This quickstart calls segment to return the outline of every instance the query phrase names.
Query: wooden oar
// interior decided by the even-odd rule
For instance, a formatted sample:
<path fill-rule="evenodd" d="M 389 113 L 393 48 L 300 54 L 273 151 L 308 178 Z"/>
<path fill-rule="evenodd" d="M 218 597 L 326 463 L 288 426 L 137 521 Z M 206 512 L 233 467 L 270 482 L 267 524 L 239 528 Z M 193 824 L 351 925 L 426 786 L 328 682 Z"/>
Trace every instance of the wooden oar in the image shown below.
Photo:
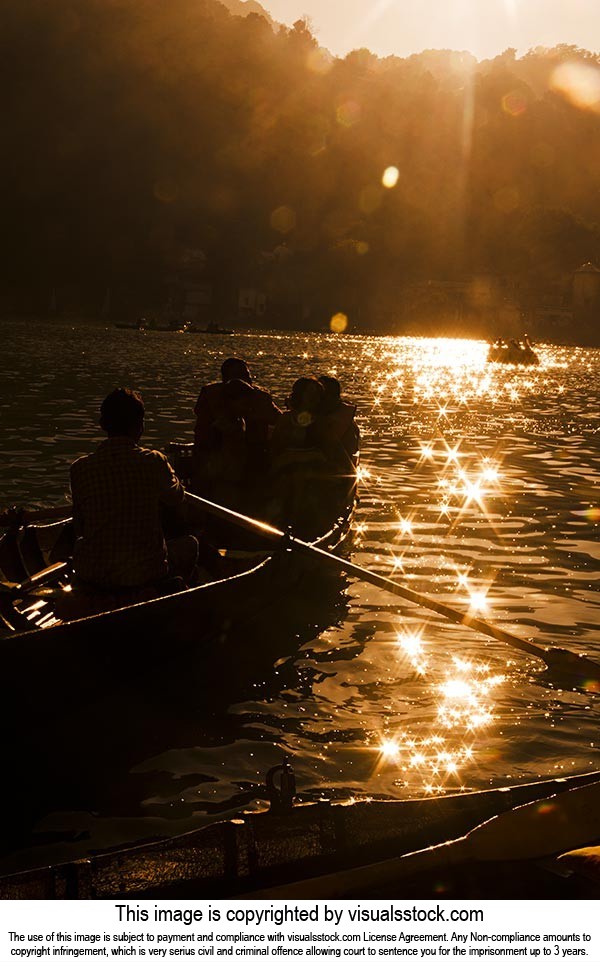
<path fill-rule="evenodd" d="M 544 647 L 519 637 L 467 612 L 462 612 L 442 602 L 411 589 L 389 578 L 379 575 L 336 555 L 293 536 L 269 524 L 250 517 L 186 491 L 186 501 L 221 519 L 260 536 L 271 542 L 279 543 L 287 549 L 318 559 L 326 566 L 337 571 L 343 571 L 355 577 L 441 615 L 456 624 L 462 625 L 542 660 L 548 667 L 562 675 L 566 683 L 578 682 L 593 688 L 600 679 L 600 664 L 560 647 Z M 69 504 L 27 513 L 26 521 L 47 520 L 53 518 L 68 517 L 72 509 Z"/>
<path fill-rule="evenodd" d="M 244 529 L 255 533 L 290 550 L 317 559 L 329 568 L 347 573 L 427 609 L 436 612 L 454 623 L 470 628 L 544 661 L 548 667 L 563 674 L 568 679 L 586 683 L 600 682 L 600 665 L 568 650 L 556 647 L 543 647 L 521 638 L 467 612 L 462 612 L 442 602 L 408 588 L 389 578 L 379 575 L 334 554 L 288 534 L 277 528 L 187 492 L 186 499 L 201 507 L 204 511 Z"/>

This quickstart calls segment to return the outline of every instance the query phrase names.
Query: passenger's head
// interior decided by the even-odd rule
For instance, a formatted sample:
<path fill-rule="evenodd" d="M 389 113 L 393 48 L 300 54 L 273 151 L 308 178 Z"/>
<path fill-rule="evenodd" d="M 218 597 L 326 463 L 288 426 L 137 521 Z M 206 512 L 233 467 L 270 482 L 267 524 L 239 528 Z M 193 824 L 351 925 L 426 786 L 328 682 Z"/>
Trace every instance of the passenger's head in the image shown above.
<path fill-rule="evenodd" d="M 341 389 L 340 382 L 334 377 L 326 375 L 322 375 L 318 379 L 323 388 L 324 393 L 323 398 L 323 412 L 327 413 L 336 409 L 341 399 Z"/>
<path fill-rule="evenodd" d="M 145 408 L 141 395 L 137 392 L 124 388 L 118 388 L 111 392 L 103 401 L 100 410 L 100 425 L 109 437 L 118 436 L 126 436 L 138 441 L 143 432 Z"/>
<path fill-rule="evenodd" d="M 250 372 L 246 363 L 243 359 L 235 357 L 229 357 L 222 363 L 221 370 L 222 380 L 225 382 L 236 379 L 246 382 L 248 384 L 252 384 L 252 378 Z"/>
<path fill-rule="evenodd" d="M 321 409 L 324 395 L 324 389 L 320 382 L 314 377 L 301 377 L 294 383 L 291 394 L 287 400 L 288 407 L 293 413 L 297 415 L 300 421 L 304 418 L 307 424 L 312 422 Z"/>

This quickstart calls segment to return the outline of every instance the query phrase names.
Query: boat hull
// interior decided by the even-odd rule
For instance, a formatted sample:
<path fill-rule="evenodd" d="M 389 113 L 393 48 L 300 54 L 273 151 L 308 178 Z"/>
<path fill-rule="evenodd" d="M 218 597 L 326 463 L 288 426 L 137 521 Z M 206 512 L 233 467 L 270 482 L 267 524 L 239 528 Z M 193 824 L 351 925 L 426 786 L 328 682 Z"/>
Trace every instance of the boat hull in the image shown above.
<path fill-rule="evenodd" d="M 0 879 L 0 898 L 54 899 L 71 898 L 212 898 L 255 892 L 257 897 L 280 898 L 277 886 L 295 880 L 307 880 L 289 888 L 289 897 L 319 897 L 319 873 L 329 873 L 324 877 L 338 894 L 344 882 L 347 893 L 373 892 L 376 880 L 384 881 L 385 867 L 408 853 L 459 838 L 483 822 L 533 802 L 553 799 L 573 790 L 597 790 L 600 772 L 588 774 L 487 791 L 409 801 L 358 801 L 351 804 L 318 803 L 300 806 L 285 814 L 249 813 L 173 838 Z M 416 884 L 418 891 L 443 896 L 443 890 L 435 889 L 440 874 L 418 884 L 418 864 L 414 882 L 403 881 L 403 894 Z"/>
<path fill-rule="evenodd" d="M 54 710 L 64 711 L 109 683 L 135 677 L 148 671 L 163 670 L 180 653 L 192 650 L 206 659 L 207 672 L 212 661 L 235 653 L 248 621 L 268 611 L 273 602 L 295 588 L 314 564 L 312 560 L 285 550 L 279 550 L 269 554 L 263 553 L 241 573 L 192 588 L 42 628 L 6 632 L 0 642 L 0 656 L 4 676 L 14 679 L 2 706 L 5 719 L 15 713 L 21 717 L 24 709 L 32 716 L 43 714 L 51 704 Z M 350 531 L 353 503 L 330 531 L 314 542 L 318 547 L 335 548 L 342 543 Z M 52 609 L 52 593 L 63 589 L 59 586 L 48 593 L 47 605 Z M 256 662 L 270 654 L 256 651 Z M 44 600 L 43 590 L 34 594 Z M 33 573 L 24 566 L 25 575 Z"/>

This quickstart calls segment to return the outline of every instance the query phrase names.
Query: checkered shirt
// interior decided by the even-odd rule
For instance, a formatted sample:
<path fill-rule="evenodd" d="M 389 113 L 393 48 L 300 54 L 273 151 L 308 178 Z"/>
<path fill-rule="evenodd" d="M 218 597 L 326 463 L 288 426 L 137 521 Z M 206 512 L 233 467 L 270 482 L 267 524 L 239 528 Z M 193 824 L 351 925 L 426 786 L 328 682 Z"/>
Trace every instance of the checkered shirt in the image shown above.
<path fill-rule="evenodd" d="M 70 474 L 75 526 L 77 538 L 74 551 L 75 574 L 83 581 L 106 587 L 123 587 L 138 586 L 157 581 L 167 574 L 167 554 L 160 516 L 160 505 L 178 505 L 183 501 L 184 490 L 164 455 L 159 452 L 139 447 L 133 440 L 123 437 L 112 437 L 102 442 L 94 453 L 79 459 L 72 464 Z"/>

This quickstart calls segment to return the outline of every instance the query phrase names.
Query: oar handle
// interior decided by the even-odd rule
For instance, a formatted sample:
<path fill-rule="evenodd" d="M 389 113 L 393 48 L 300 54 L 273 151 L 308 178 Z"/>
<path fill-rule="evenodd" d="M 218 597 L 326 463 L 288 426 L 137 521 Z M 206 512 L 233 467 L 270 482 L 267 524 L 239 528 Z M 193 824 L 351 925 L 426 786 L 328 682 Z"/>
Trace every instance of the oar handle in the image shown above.
<path fill-rule="evenodd" d="M 239 527 L 261 535 L 271 541 L 282 541 L 289 536 L 283 531 L 267 523 L 250 517 L 187 491 L 185 491 L 185 500 L 191 502 L 210 514 L 221 519 L 232 523 Z"/>

